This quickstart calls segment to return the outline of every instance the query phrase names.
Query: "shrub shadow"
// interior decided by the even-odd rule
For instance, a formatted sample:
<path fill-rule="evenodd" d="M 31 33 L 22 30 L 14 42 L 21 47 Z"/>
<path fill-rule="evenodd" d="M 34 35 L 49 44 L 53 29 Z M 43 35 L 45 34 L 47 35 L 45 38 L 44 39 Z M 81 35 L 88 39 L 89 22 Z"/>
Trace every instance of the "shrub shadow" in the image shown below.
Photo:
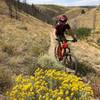
<path fill-rule="evenodd" d="M 96 73 L 96 72 L 92 67 L 87 65 L 84 63 L 82 63 L 78 62 L 77 73 L 77 75 L 82 76 L 86 76 L 91 73 L 97 74 Z"/>

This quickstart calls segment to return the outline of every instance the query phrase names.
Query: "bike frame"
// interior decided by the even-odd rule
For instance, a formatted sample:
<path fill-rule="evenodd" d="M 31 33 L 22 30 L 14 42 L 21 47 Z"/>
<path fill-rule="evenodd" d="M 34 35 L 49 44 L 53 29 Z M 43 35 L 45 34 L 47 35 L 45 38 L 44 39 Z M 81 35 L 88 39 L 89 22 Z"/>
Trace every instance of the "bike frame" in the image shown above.
<path fill-rule="evenodd" d="M 77 74 L 77 60 L 75 56 L 71 53 L 71 50 L 68 44 L 67 48 L 64 48 L 64 56 L 62 60 L 62 63 L 66 66 L 68 67 L 65 67 L 65 71 L 66 73 L 66 68 L 70 68 L 70 69 L 74 70 L 74 74 Z M 55 56 L 58 61 L 59 57 L 58 52 L 58 47 L 61 47 L 61 43 L 64 43 L 60 41 L 59 40 L 55 48 Z M 71 40 L 66 41 L 68 42 L 69 41 L 74 42 Z M 68 49 L 68 53 L 67 51 Z M 59 61 L 61 61 L 60 59 Z"/>
<path fill-rule="evenodd" d="M 66 51 L 66 49 L 68 49 L 68 53 L 70 53 L 70 48 L 69 47 L 65 48 L 62 48 L 62 45 L 65 44 L 61 41 L 57 40 L 58 41 L 57 48 L 58 49 L 59 48 L 64 49 L 64 52 L 63 53 L 64 57 L 67 56 Z M 62 53 L 62 51 L 61 51 L 57 51 L 57 56 L 61 55 L 58 53 Z M 66 40 L 65 42 L 67 42 Z"/>

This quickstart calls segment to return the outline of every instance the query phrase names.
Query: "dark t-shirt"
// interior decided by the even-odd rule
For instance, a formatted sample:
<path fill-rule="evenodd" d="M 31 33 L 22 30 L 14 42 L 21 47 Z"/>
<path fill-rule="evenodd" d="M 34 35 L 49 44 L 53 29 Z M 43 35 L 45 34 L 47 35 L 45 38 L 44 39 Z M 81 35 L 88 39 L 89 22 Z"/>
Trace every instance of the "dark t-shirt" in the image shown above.
<path fill-rule="evenodd" d="M 70 25 L 68 23 L 66 24 L 62 24 L 58 22 L 55 26 L 56 32 L 56 36 L 64 36 L 64 32 L 66 31 L 67 28 L 69 30 L 70 29 Z"/>

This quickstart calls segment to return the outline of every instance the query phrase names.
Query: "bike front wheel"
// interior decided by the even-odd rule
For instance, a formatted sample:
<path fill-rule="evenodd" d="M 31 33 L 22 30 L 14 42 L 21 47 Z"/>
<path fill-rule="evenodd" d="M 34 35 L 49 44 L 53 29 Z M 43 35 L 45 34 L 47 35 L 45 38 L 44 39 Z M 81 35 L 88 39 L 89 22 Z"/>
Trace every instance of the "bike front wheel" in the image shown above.
<path fill-rule="evenodd" d="M 72 54 L 71 55 L 70 53 L 66 55 L 64 59 L 64 61 L 65 67 L 70 68 L 68 69 L 74 70 L 74 74 L 78 73 L 77 72 L 77 65 L 78 65 L 76 57 Z"/>
<path fill-rule="evenodd" d="M 59 61 L 61 57 L 62 49 L 60 44 L 57 44 L 55 47 L 54 52 L 55 58 Z"/>

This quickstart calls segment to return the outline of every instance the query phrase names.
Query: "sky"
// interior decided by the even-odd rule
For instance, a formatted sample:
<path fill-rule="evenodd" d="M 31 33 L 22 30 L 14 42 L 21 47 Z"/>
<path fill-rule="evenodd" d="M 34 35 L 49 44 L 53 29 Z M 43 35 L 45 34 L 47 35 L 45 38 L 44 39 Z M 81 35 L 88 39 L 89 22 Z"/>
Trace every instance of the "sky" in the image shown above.
<path fill-rule="evenodd" d="M 31 3 L 36 4 L 55 4 L 67 6 L 87 6 L 96 5 L 100 5 L 100 0 L 25 0 L 28 2 L 26 3 L 33 4 Z M 22 0 L 22 1 L 23 1 L 24 0 Z"/>

